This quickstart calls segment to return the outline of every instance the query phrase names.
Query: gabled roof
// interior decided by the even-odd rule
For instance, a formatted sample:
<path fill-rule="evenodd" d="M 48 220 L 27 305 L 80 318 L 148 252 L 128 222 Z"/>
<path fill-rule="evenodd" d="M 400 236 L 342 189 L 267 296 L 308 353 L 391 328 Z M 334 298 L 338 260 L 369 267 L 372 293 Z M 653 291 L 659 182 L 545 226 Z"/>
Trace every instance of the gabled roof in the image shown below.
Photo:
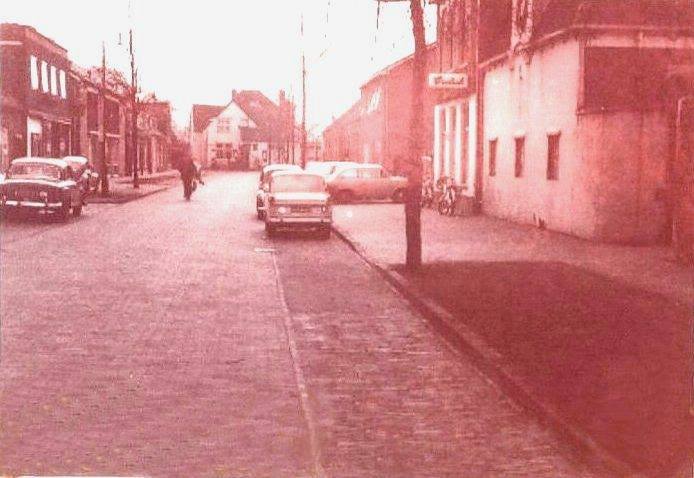
<path fill-rule="evenodd" d="M 242 126 L 239 127 L 240 133 L 240 137 L 242 142 L 263 142 L 266 138 L 263 131 L 254 127 L 250 127 Z"/>
<path fill-rule="evenodd" d="M 406 65 L 414 60 L 414 53 L 402 58 L 383 68 L 370 77 L 365 83 L 360 86 L 360 89 L 363 89 L 374 81 L 380 78 L 385 77 L 394 70 L 402 66 Z M 437 43 L 431 43 L 426 46 L 427 61 L 429 61 L 430 55 L 434 54 L 438 51 L 438 47 Z"/>
<path fill-rule="evenodd" d="M 210 120 L 219 115 L 225 108 L 225 106 L 210 105 L 194 104 L 192 107 L 192 127 L 194 132 L 202 132 L 208 124 Z"/>
<path fill-rule="evenodd" d="M 243 90 L 235 93 L 232 101 L 236 103 L 250 118 L 257 126 L 258 134 L 266 136 L 272 133 L 279 134 L 277 130 L 280 122 L 280 108 L 262 93 L 256 90 Z"/>

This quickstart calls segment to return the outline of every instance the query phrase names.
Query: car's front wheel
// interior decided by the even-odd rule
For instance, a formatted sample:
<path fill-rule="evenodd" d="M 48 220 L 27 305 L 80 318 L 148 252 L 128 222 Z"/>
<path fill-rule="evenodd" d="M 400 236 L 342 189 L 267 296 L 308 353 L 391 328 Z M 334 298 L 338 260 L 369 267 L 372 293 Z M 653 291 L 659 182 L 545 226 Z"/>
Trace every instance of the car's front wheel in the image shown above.
<path fill-rule="evenodd" d="M 57 213 L 59 218 L 60 219 L 64 221 L 68 221 L 71 209 L 71 203 L 69 199 L 63 201 L 61 206 Z"/>
<path fill-rule="evenodd" d="M 78 217 L 82 214 L 82 205 L 80 205 L 72 208 L 72 210 L 73 216 Z"/>
<path fill-rule="evenodd" d="M 276 234 L 276 227 L 272 224 L 268 222 L 266 222 L 265 225 L 265 230 L 268 237 L 274 237 Z"/>

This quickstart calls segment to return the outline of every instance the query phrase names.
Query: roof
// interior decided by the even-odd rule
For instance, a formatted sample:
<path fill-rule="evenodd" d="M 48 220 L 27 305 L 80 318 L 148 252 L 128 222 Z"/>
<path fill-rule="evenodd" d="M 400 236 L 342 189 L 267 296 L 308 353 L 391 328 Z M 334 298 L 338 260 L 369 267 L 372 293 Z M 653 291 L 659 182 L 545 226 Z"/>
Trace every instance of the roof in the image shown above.
<path fill-rule="evenodd" d="M 202 132 L 211 120 L 222 112 L 225 108 L 225 106 L 194 104 L 192 107 L 192 126 L 194 132 Z"/>
<path fill-rule="evenodd" d="M 278 128 L 280 121 L 280 107 L 266 97 L 262 92 L 255 90 L 243 90 L 235 93 L 231 101 L 236 103 L 250 118 L 257 126 L 257 135 L 266 137 L 272 134 L 279 134 Z"/>
<path fill-rule="evenodd" d="M 394 70 L 409 63 L 413 61 L 414 57 L 414 53 L 400 59 L 389 65 L 383 68 L 370 77 L 365 83 L 360 86 L 361 90 L 374 81 L 382 77 L 386 76 Z M 438 48 L 437 43 L 432 43 L 426 46 L 426 54 L 429 55 Z"/>
<path fill-rule="evenodd" d="M 253 127 L 243 126 L 239 127 L 240 133 L 240 137 L 242 142 L 262 142 L 266 139 L 266 135 L 262 134 L 265 132 Z"/>
<path fill-rule="evenodd" d="M 274 163 L 266 165 L 262 168 L 263 173 L 274 171 L 289 170 L 301 170 L 300 166 L 295 164 L 281 163 Z"/>
<path fill-rule="evenodd" d="M 319 178 L 324 181 L 324 177 L 316 173 L 307 172 L 303 170 L 299 169 L 300 170 L 283 170 L 277 171 L 272 174 L 272 178 L 287 176 L 311 176 Z"/>
<path fill-rule="evenodd" d="M 545 0 L 533 30 L 533 37 L 537 38 L 572 25 L 597 25 L 650 26 L 684 28 L 692 28 L 694 24 L 694 4 L 689 0 L 670 0 L 666 2 L 662 0 Z"/>
<path fill-rule="evenodd" d="M 35 35 L 66 54 L 68 50 L 50 38 L 42 34 L 32 27 L 27 25 L 12 23 L 0 23 L 0 38 L 5 39 L 13 38 L 17 32 L 21 31 L 26 34 L 27 33 Z"/>
<path fill-rule="evenodd" d="M 50 164 L 63 168 L 67 167 L 68 163 L 62 159 L 56 158 L 34 157 L 22 157 L 14 159 L 11 163 L 13 164 L 18 163 L 16 164 L 36 163 L 38 162 Z"/>

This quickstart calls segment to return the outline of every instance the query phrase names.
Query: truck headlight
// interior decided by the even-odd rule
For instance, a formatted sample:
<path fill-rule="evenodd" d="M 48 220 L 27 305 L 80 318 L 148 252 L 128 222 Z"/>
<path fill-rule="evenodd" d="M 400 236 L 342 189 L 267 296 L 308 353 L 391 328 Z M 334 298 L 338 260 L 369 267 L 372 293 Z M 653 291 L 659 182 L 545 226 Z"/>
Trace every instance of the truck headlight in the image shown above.
<path fill-rule="evenodd" d="M 278 215 L 279 214 L 286 214 L 289 212 L 289 208 L 284 206 L 281 206 L 277 208 Z"/>
<path fill-rule="evenodd" d="M 48 200 L 48 193 L 45 191 L 40 191 L 39 196 L 42 200 Z"/>

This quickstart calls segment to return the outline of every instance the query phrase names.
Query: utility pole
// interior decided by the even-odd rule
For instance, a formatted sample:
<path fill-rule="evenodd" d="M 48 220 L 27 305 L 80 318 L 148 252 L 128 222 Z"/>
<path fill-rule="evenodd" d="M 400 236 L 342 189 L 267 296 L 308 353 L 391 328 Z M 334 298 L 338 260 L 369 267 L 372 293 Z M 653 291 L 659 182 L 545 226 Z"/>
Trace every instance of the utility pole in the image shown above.
<path fill-rule="evenodd" d="M 131 165 L 133 169 L 133 188 L 139 188 L 138 157 L 138 137 L 137 124 L 139 109 L 137 97 L 137 91 L 138 87 L 137 80 L 137 71 L 135 65 L 135 61 L 133 45 L 133 38 L 132 27 L 129 31 L 129 46 L 131 73 Z"/>
<path fill-rule="evenodd" d="M 305 55 L 305 51 L 303 46 L 304 26 L 303 13 L 301 19 L 302 54 L 302 116 L 301 139 L 301 165 L 304 169 L 306 165 L 306 143 L 307 139 L 306 124 L 306 76 Z"/>
<path fill-rule="evenodd" d="M 425 84 L 426 68 L 426 46 L 422 0 L 409 0 L 415 51 L 414 55 L 413 74 L 411 88 L 411 109 L 409 143 L 409 154 L 405 165 L 408 182 L 405 195 L 406 253 L 406 267 L 411 270 L 420 269 L 422 261 L 421 220 L 422 158 L 421 138 L 423 127 L 423 89 Z M 378 0 L 380 9 L 380 2 L 403 1 L 408 0 Z"/>
<path fill-rule="evenodd" d="M 108 172 L 106 153 L 106 138 L 105 131 L 106 109 L 106 57 L 105 42 L 102 41 L 102 57 L 101 80 L 101 85 L 100 94 L 101 98 L 100 105 L 100 129 L 99 133 L 100 137 L 101 155 L 100 167 L 101 181 L 101 194 L 105 196 L 109 193 Z"/>

